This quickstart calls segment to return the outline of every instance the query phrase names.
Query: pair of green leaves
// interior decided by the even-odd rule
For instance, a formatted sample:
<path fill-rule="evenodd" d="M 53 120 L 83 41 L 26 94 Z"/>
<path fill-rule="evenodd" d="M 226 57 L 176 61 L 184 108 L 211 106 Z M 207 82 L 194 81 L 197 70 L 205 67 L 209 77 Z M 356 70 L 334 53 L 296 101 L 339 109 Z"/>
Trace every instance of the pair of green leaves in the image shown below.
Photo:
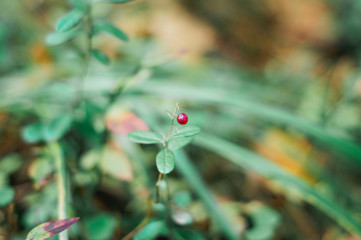
<path fill-rule="evenodd" d="M 154 144 L 158 143 L 165 144 L 165 141 L 167 141 L 167 147 L 159 152 L 156 157 L 156 165 L 159 172 L 163 174 L 167 174 L 174 170 L 175 164 L 175 159 L 173 151 L 177 150 L 183 147 L 191 142 L 194 136 L 200 133 L 200 128 L 196 126 L 189 125 L 189 126 L 184 127 L 177 132 L 171 135 L 168 140 L 163 138 L 160 134 L 154 132 L 148 131 L 133 131 L 128 135 L 130 140 L 137 143 L 146 144 Z"/>
<path fill-rule="evenodd" d="M 47 36 L 46 41 L 48 45 L 58 45 L 73 39 L 79 35 L 84 32 L 85 29 L 77 28 L 85 17 L 91 19 L 91 11 L 89 7 L 92 2 L 118 3 L 122 3 L 129 2 L 129 0 L 97 0 L 93 1 L 83 0 L 81 1 L 74 1 L 73 5 L 73 9 L 67 13 L 58 20 L 55 33 L 52 33 Z M 106 21 L 101 21 L 97 22 L 93 25 L 91 20 L 86 23 L 91 26 L 86 27 L 91 31 L 89 38 L 94 36 L 100 33 L 106 33 L 115 37 L 123 41 L 127 42 L 129 39 L 125 33 L 111 23 Z M 105 65 L 109 65 L 110 61 L 109 57 L 102 51 L 98 49 L 92 49 L 90 53 L 93 57 L 103 64 Z"/>
<path fill-rule="evenodd" d="M 73 121 L 73 117 L 69 114 L 65 114 L 57 117 L 48 122 L 40 122 L 28 125 L 22 129 L 21 134 L 24 141 L 28 143 L 37 143 L 43 141 L 50 142 L 55 141 L 59 139 L 69 130 L 71 126 Z"/>
<path fill-rule="evenodd" d="M 105 21 L 101 21 L 95 23 L 92 34 L 93 36 L 97 35 L 101 33 L 105 33 L 125 42 L 128 42 L 129 40 L 128 36 L 121 30 L 109 22 Z M 91 52 L 92 56 L 98 60 L 100 62 L 105 65 L 109 65 L 110 64 L 110 60 L 108 56 L 102 51 L 97 49 L 93 49 Z"/>

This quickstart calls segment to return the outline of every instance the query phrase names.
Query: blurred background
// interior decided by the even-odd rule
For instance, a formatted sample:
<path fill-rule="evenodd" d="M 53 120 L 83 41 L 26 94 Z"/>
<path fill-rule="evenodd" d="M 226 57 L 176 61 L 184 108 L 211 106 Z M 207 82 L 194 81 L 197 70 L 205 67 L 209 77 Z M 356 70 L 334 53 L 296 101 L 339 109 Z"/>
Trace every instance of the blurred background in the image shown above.
<path fill-rule="evenodd" d="M 176 154 L 176 170 L 168 176 L 170 196 L 167 207 L 171 209 L 172 231 L 141 224 L 143 235 L 133 239 L 239 239 L 258 240 L 275 239 L 361 240 L 361 70 L 361 2 L 348 0 L 233 0 L 197 1 L 137 0 L 121 4 L 121 0 L 74 1 L 14 0 L 0 2 L 0 239 L 24 239 L 30 230 L 41 223 L 58 219 L 59 175 L 66 179 L 67 216 L 80 218 L 79 222 L 69 229 L 69 239 L 122 239 L 140 224 L 145 217 L 158 221 L 164 219 L 163 206 L 152 202 L 158 175 L 154 158 L 160 146 L 132 144 L 127 137 L 128 132 L 138 129 L 166 132 L 171 125 L 165 109 L 172 111 L 178 101 L 190 124 L 201 127 L 201 134 Z M 69 26 L 60 26 L 62 17 L 75 9 Z M 63 172 L 59 172 L 59 162 L 64 164 Z M 120 30 L 109 27 L 105 21 Z"/>

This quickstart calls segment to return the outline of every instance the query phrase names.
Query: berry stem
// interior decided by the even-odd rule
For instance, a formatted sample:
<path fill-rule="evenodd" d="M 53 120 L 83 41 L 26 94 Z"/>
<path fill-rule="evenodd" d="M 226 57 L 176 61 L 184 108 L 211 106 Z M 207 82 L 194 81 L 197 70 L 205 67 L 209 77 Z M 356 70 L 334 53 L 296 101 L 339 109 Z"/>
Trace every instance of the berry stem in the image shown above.
<path fill-rule="evenodd" d="M 171 122 L 171 126 L 168 133 L 167 137 L 165 138 L 164 145 L 164 149 L 167 149 L 168 147 L 169 138 L 175 126 L 174 121 L 178 111 L 179 111 L 179 105 L 177 101 L 176 106 L 176 107 L 173 114 L 172 115 Z"/>

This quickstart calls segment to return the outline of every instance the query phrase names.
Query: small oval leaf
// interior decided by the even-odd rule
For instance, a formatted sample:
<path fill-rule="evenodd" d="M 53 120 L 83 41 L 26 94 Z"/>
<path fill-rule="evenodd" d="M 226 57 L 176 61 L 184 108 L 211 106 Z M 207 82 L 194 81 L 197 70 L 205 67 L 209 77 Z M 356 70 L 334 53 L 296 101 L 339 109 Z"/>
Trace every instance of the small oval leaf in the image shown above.
<path fill-rule="evenodd" d="M 174 170 L 175 164 L 175 157 L 172 151 L 167 149 L 163 149 L 157 154 L 156 159 L 156 163 L 158 171 L 163 174 L 167 174 Z"/>
<path fill-rule="evenodd" d="M 80 8 L 76 8 L 72 10 L 65 15 L 60 18 L 57 24 L 57 31 L 62 32 L 68 31 L 69 30 L 78 25 L 81 21 L 85 14 L 85 10 Z"/>
<path fill-rule="evenodd" d="M 15 194 L 15 193 L 14 189 L 8 186 L 2 186 L 4 187 L 0 187 L 0 207 L 2 207 L 6 206 L 12 202 L 14 198 Z"/>
<path fill-rule="evenodd" d="M 137 131 L 132 131 L 128 136 L 130 140 L 137 143 L 148 144 L 158 143 L 162 143 L 162 136 L 159 134 L 149 131 L 135 130 Z"/>
<path fill-rule="evenodd" d="M 74 38 L 82 32 L 78 29 L 74 29 L 66 32 L 61 32 L 51 33 L 46 36 L 46 43 L 51 46 L 58 45 L 68 41 Z"/>
<path fill-rule="evenodd" d="M 111 23 L 106 21 L 102 21 L 100 22 L 96 22 L 94 27 L 93 34 L 94 35 L 96 35 L 102 32 L 108 33 L 109 34 L 121 40 L 126 42 L 130 40 L 129 39 L 127 35 L 121 30 L 115 26 Z"/>
<path fill-rule="evenodd" d="M 70 114 L 64 114 L 66 115 L 62 115 L 55 118 L 47 124 L 43 131 L 44 139 L 47 141 L 55 141 L 59 139 L 68 131 L 71 126 L 73 118 Z"/>
<path fill-rule="evenodd" d="M 178 137 L 176 138 L 170 139 L 168 143 L 168 149 L 175 151 L 187 145 L 192 141 L 194 137 Z"/>
<path fill-rule="evenodd" d="M 69 218 L 67 219 L 48 222 L 41 224 L 31 230 L 28 235 L 26 239 L 27 240 L 40 240 L 48 238 L 53 236 L 61 232 L 62 232 L 79 220 L 79 216 L 75 218 Z"/>
<path fill-rule="evenodd" d="M 25 126 L 21 131 L 21 135 L 23 140 L 28 143 L 34 143 L 38 142 L 42 140 L 42 127 L 43 127 L 41 123 L 35 123 Z"/>
<path fill-rule="evenodd" d="M 200 133 L 200 128 L 196 126 L 188 125 L 190 126 L 186 126 L 180 129 L 179 132 L 172 134 L 171 138 L 183 137 L 187 137 L 194 136 Z"/>
<path fill-rule="evenodd" d="M 159 221 L 154 221 L 148 224 L 138 232 L 135 234 L 134 239 L 135 240 L 147 240 L 154 239 L 163 234 L 165 234 L 167 233 L 167 229 L 166 225 L 164 221 L 158 220 Z"/>
<path fill-rule="evenodd" d="M 103 52 L 101 50 L 97 50 L 95 49 L 91 51 L 91 52 L 93 56 L 94 57 L 100 62 L 105 65 L 109 65 L 110 63 L 109 57 Z"/>

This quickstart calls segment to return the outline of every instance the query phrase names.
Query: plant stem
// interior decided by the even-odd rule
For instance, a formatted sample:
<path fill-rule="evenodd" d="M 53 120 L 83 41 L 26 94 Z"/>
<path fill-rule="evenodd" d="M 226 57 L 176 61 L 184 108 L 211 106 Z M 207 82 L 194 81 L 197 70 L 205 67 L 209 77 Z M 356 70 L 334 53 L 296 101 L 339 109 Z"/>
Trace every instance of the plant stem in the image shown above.
<path fill-rule="evenodd" d="M 89 69 L 89 64 L 91 56 L 92 46 L 93 25 L 92 11 L 92 7 L 89 3 L 87 10 L 85 18 L 86 18 L 86 28 L 87 38 L 86 47 L 84 55 L 84 61 L 83 72 L 82 72 L 80 80 L 77 87 L 78 96 L 76 100 L 75 105 L 76 107 L 82 103 L 84 96 L 84 85 Z"/>
<path fill-rule="evenodd" d="M 58 190 L 58 216 L 59 220 L 66 219 L 67 217 L 67 209 L 68 197 L 68 193 L 66 189 L 67 185 L 66 180 L 67 179 L 66 174 L 66 167 L 65 160 L 63 156 L 63 154 L 58 142 L 52 142 L 54 143 L 49 143 L 49 148 L 55 160 L 56 170 L 56 175 Z M 68 235 L 67 231 L 63 231 L 63 232 L 59 234 L 59 240 L 68 240 Z"/>
<path fill-rule="evenodd" d="M 164 148 L 167 149 L 168 147 L 169 138 L 175 126 L 174 122 L 176 114 L 179 110 L 179 106 L 177 101 L 176 106 L 174 113 L 172 115 L 171 122 L 171 126 L 167 136 L 164 142 Z"/>

